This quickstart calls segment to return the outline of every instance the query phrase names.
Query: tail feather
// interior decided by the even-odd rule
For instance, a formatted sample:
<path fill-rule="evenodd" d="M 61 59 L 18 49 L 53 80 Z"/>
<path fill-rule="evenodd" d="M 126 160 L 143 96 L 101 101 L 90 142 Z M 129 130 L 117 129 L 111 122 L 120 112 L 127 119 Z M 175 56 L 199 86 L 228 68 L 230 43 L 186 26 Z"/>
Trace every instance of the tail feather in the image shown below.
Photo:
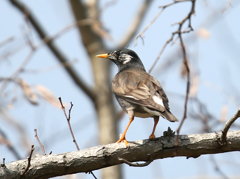
<path fill-rule="evenodd" d="M 162 117 L 163 117 L 169 121 L 172 122 L 178 122 L 179 120 L 169 111 L 165 110 L 165 111 L 166 112 L 162 113 Z"/>

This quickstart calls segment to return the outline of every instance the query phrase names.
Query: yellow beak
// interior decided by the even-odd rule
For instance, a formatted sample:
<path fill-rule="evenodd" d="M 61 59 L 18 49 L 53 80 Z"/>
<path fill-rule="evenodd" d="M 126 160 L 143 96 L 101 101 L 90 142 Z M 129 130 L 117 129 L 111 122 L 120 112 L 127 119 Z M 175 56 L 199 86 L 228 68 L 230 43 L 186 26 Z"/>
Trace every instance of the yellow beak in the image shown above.
<path fill-rule="evenodd" d="M 109 54 L 108 56 L 108 53 L 104 54 L 95 55 L 97 56 L 95 57 L 104 58 L 108 58 Z"/>

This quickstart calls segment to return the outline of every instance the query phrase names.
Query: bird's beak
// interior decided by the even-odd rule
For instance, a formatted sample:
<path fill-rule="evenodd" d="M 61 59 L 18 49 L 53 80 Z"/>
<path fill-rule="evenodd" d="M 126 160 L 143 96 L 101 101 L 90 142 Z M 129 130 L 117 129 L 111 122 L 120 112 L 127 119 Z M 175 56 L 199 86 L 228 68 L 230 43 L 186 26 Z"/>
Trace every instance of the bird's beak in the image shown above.
<path fill-rule="evenodd" d="M 103 58 L 111 59 L 111 54 L 110 56 L 107 52 L 106 54 L 102 54 L 96 55 L 96 57 Z"/>

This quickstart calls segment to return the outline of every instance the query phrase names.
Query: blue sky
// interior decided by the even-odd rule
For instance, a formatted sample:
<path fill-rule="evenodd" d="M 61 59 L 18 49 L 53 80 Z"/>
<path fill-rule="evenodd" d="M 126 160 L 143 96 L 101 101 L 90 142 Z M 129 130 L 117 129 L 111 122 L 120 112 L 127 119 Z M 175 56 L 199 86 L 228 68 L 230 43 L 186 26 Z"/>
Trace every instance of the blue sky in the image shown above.
<path fill-rule="evenodd" d="M 199 82 L 197 96 L 206 106 L 210 113 L 219 120 L 223 106 L 228 107 L 227 119 L 234 115 L 239 105 L 239 97 L 240 85 L 239 81 L 240 53 L 239 47 L 240 43 L 240 24 L 237 18 L 240 17 L 240 7 L 238 1 L 232 1 L 232 5 L 223 14 L 221 11 L 228 1 L 210 1 L 206 6 L 205 1 L 196 1 L 196 15 L 192 19 L 193 32 L 183 35 L 192 72 L 198 74 Z M 19 76 L 33 86 L 42 85 L 49 89 L 57 97 L 61 96 L 65 103 L 73 102 L 72 119 L 73 129 L 81 149 L 98 145 L 96 114 L 90 101 L 74 84 L 62 68 L 56 66 L 58 62 L 45 46 L 38 49 L 34 54 L 26 67 L 27 70 L 40 70 L 40 72 L 24 72 Z M 54 107 L 40 98 L 38 106 L 33 106 L 27 102 L 18 87 L 17 94 L 18 98 L 11 110 L 7 108 L 11 95 L 1 97 L 0 102 L 1 106 L 14 120 L 23 125 L 29 139 L 28 144 L 34 144 L 38 152 L 42 153 L 34 136 L 34 129 L 38 129 L 38 134 L 47 152 L 53 151 L 54 154 L 68 152 L 76 150 L 67 127 L 67 123 L 61 110 Z M 26 44 L 26 33 L 30 33 L 35 45 L 39 44 L 39 39 L 34 30 L 28 28 L 21 13 L 6 1 L 0 1 L 0 42 L 12 36 L 14 40 L 0 48 L 0 77 L 7 77 L 14 72 L 30 52 L 29 48 Z M 220 176 L 215 170 L 209 156 L 202 156 L 197 159 L 188 159 L 181 157 L 154 161 L 150 166 L 142 168 L 134 168 L 124 165 L 124 178 L 163 178 L 174 179 L 198 176 Z M 148 71 L 151 67 L 162 47 L 171 34 L 178 27 L 171 25 L 186 16 L 190 8 L 190 3 L 186 2 L 167 8 L 144 34 L 144 45 L 140 38 L 136 47 L 135 40 L 131 41 L 128 47 L 138 53 Z M 184 99 L 178 95 L 185 95 L 186 85 L 186 80 L 180 77 L 182 57 L 179 53 L 179 41 L 172 45 L 167 47 L 151 74 L 155 76 L 161 83 L 169 97 L 171 110 L 178 118 L 182 119 Z M 58 1 L 54 0 L 46 1 L 37 0 L 33 1 L 23 1 L 35 15 L 49 35 L 53 35 L 74 22 L 68 2 L 64 0 Z M 102 12 L 101 17 L 104 26 L 113 38 L 113 41 L 106 41 L 106 45 L 112 48 L 116 46 L 124 35 L 139 5 L 139 1 L 135 0 L 130 1 L 122 0 Z M 54 41 L 61 50 L 69 59 L 74 61 L 74 67 L 88 84 L 92 85 L 93 79 L 89 61 L 81 43 L 78 32 L 75 28 L 65 33 Z M 240 157 L 237 152 L 214 155 L 222 171 L 228 176 L 240 176 L 239 167 L 240 163 L 235 159 Z M 139 140 L 148 138 L 152 129 L 153 119 L 139 119 L 133 122 L 127 134 L 128 140 Z M 23 157 L 27 155 L 26 149 L 22 144 L 18 132 L 10 132 L 16 130 L 0 114 L 0 127 L 8 136 L 11 142 Z M 154 1 L 136 34 L 141 32 L 156 15 L 160 10 L 158 6 L 166 4 L 172 1 Z M 182 129 L 181 134 L 202 133 L 202 123 L 188 117 Z M 169 126 L 174 130 L 178 127 L 179 123 L 172 123 L 161 119 L 155 133 L 160 137 L 163 131 Z M 0 145 L 0 160 L 5 156 L 7 164 L 16 159 L 9 153 L 5 146 Z M 169 69 L 163 69 L 162 65 L 176 57 L 176 61 Z M 124 129 L 128 121 L 127 115 L 119 122 L 121 133 Z M 210 34 L 208 38 L 204 38 L 198 34 L 202 28 Z M 14 84 L 9 84 L 5 91 L 14 94 Z M 1 57 L 8 52 L 17 52 L 6 59 Z M 189 110 L 197 109 L 194 103 L 189 102 Z M 215 131 L 221 130 L 223 123 L 211 129 Z M 112 65 L 112 77 L 117 72 L 117 68 Z M 100 1 L 101 8 L 108 1 Z M 88 179 L 93 177 L 83 174 L 79 174 Z M 43 70 L 50 67 L 56 67 L 49 70 Z M 101 174 L 96 170 L 98 178 Z M 117 108 L 121 108 L 116 103 Z"/>

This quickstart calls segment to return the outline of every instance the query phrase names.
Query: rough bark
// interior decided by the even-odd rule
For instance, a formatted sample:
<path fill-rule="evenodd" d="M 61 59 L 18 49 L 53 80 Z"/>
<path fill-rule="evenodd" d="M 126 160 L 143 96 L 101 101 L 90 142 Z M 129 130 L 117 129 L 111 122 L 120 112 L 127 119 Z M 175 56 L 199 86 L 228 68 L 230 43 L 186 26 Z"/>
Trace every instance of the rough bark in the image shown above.
<path fill-rule="evenodd" d="M 142 161 L 150 161 L 158 159 L 181 156 L 189 158 L 190 156 L 195 158 L 207 154 L 215 154 L 236 151 L 240 151 L 240 130 L 228 132 L 228 136 L 227 137 L 228 141 L 227 145 L 219 145 L 218 140 L 222 132 L 216 133 L 195 134 L 187 135 L 181 135 L 179 138 L 179 146 L 175 148 L 175 140 L 176 136 L 155 138 L 157 139 L 135 141 L 130 143 L 130 147 L 128 149 L 123 142 L 119 144 L 115 143 L 106 145 L 102 145 L 79 151 L 67 153 L 32 157 L 30 168 L 20 179 L 30 178 L 35 179 L 40 179 L 58 176 L 75 173 L 91 171 L 124 163 L 119 158 L 119 157 L 131 162 Z M 24 160 L 16 161 L 4 166 L 0 166 L 0 178 L 7 179 L 13 178 L 18 179 L 20 177 L 20 173 L 23 172 L 27 165 L 27 159 Z"/>

